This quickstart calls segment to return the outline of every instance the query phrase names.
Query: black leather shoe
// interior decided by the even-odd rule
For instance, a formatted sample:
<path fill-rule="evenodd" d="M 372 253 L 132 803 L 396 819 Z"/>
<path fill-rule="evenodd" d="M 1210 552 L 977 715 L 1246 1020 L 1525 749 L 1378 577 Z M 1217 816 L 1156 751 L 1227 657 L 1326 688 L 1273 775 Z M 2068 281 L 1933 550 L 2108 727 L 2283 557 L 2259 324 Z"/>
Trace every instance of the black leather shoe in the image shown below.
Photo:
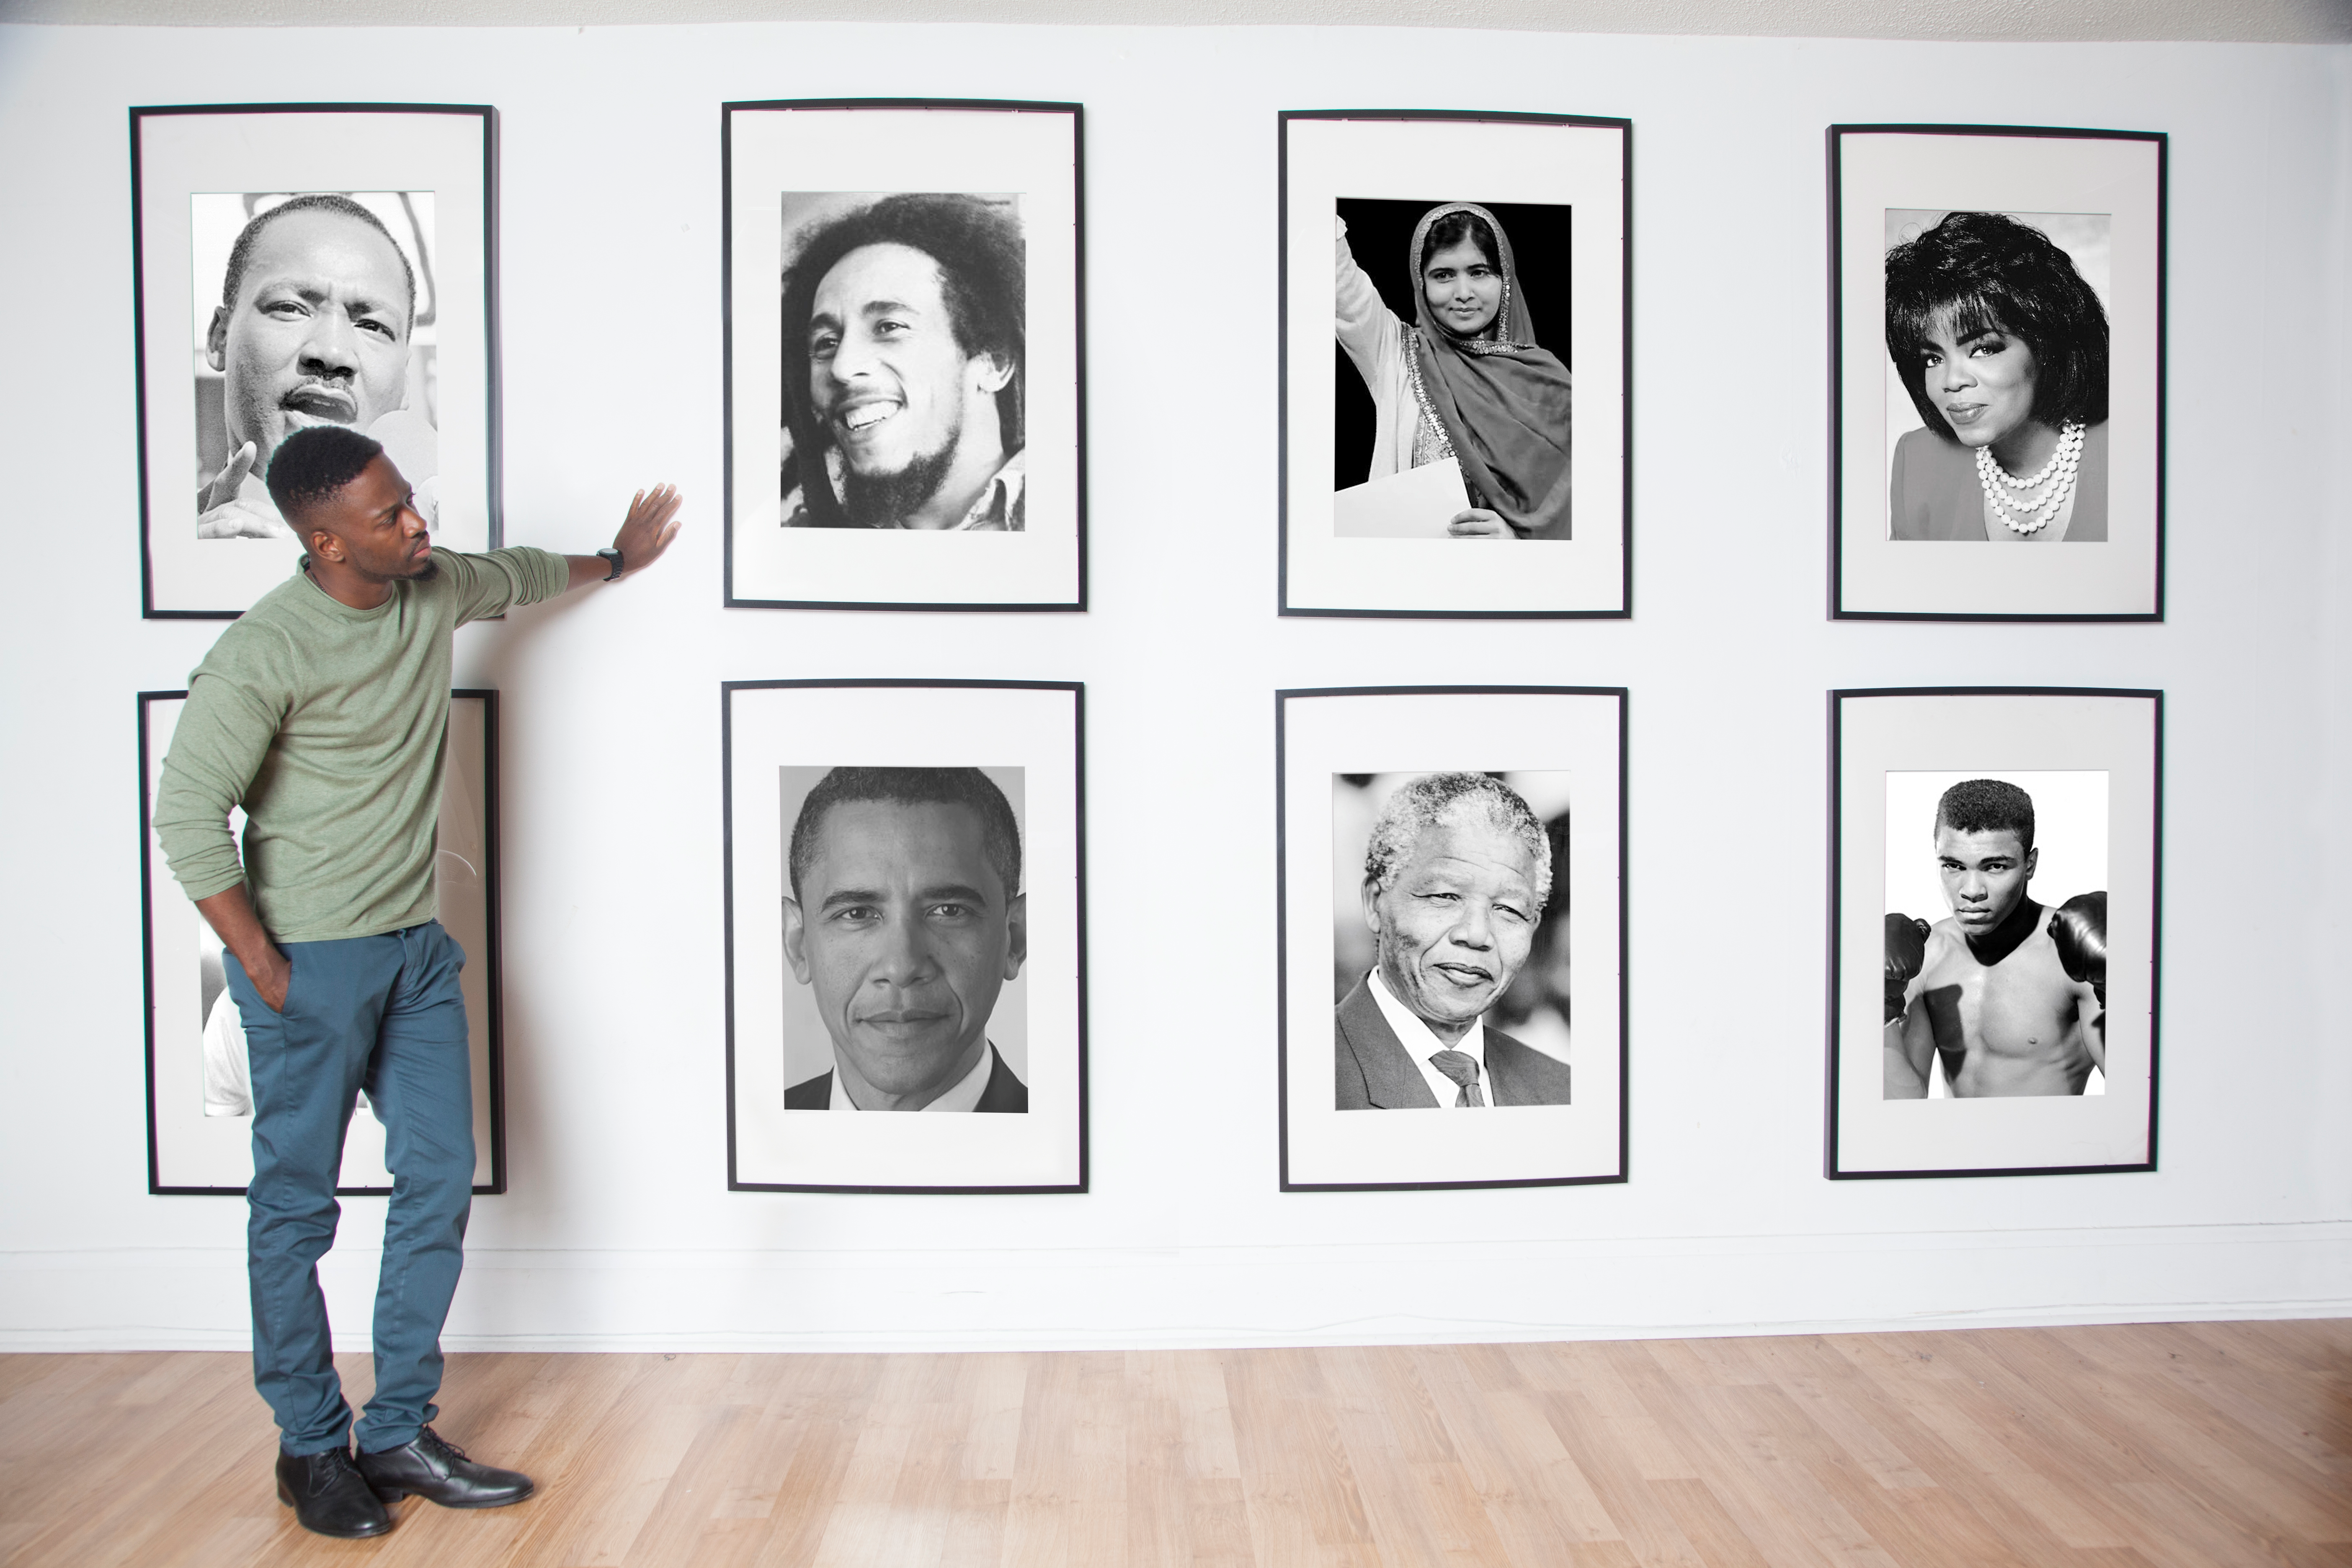
<path fill-rule="evenodd" d="M 426 1426 L 411 1443 L 382 1452 L 361 1451 L 357 1459 L 358 1471 L 377 1498 L 387 1504 L 411 1493 L 445 1507 L 462 1509 L 497 1508 L 519 1501 L 533 1494 L 534 1482 L 526 1475 L 474 1462 Z"/>
<path fill-rule="evenodd" d="M 295 1509 L 299 1525 L 311 1531 L 336 1538 L 367 1538 L 389 1532 L 394 1521 L 353 1465 L 349 1450 L 339 1447 L 316 1455 L 295 1457 L 280 1453 L 276 1464 L 278 1500 Z"/>

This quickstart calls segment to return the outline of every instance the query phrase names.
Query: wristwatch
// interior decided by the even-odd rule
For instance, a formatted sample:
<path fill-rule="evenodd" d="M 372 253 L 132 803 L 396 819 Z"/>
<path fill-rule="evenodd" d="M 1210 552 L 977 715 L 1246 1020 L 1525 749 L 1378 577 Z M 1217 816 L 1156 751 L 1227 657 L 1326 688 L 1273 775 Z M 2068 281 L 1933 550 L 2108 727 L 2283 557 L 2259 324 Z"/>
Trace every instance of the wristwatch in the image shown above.
<path fill-rule="evenodd" d="M 623 554 L 617 548 L 607 547 L 597 550 L 594 553 L 607 562 L 610 567 L 605 582 L 614 582 L 621 577 L 625 569 Z"/>

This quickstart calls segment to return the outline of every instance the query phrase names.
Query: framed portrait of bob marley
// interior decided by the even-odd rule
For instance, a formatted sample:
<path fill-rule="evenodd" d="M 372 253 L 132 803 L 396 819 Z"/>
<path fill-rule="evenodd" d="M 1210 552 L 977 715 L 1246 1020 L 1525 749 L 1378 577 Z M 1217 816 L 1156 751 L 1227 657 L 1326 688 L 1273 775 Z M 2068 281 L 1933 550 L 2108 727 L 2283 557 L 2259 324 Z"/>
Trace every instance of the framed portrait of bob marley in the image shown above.
<path fill-rule="evenodd" d="M 357 428 L 380 442 L 409 484 L 439 543 L 476 552 L 500 543 L 495 110 L 469 105 L 260 104 L 138 107 L 130 111 L 144 614 L 151 618 L 234 618 L 291 572 L 302 549 L 267 489 L 271 456 L 290 431 L 322 423 Z"/>
<path fill-rule="evenodd" d="M 1076 611 L 1085 608 L 1084 341 L 1081 110 L 1077 104 L 965 100 L 857 100 L 733 102 L 721 106 L 726 459 L 726 605 L 748 606 Z"/>

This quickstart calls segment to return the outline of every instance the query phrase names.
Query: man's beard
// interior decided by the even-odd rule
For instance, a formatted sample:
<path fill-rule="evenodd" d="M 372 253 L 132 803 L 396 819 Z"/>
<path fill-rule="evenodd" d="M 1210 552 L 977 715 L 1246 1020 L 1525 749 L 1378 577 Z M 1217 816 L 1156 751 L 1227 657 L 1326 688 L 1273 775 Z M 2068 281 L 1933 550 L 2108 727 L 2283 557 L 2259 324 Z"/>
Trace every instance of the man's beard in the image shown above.
<path fill-rule="evenodd" d="M 412 572 L 404 574 L 402 580 L 415 583 L 430 582 L 438 576 L 438 560 L 429 554 L 421 566 Z"/>
<path fill-rule="evenodd" d="M 914 457 L 898 472 L 867 476 L 845 464 L 841 480 L 841 501 L 845 517 L 854 525 L 870 528 L 894 528 L 937 493 L 953 462 L 957 442 L 952 437 L 936 452 Z"/>

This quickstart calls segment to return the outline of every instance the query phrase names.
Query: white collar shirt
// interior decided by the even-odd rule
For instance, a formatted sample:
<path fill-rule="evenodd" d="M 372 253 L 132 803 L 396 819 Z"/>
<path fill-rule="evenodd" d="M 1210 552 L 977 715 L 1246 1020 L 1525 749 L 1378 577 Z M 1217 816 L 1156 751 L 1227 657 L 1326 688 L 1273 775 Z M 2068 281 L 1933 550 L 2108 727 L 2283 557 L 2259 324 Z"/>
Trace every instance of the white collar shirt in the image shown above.
<path fill-rule="evenodd" d="M 1440 1108 L 1491 1108 L 1494 1099 L 1491 1079 L 1484 1063 L 1485 1036 L 1483 1019 L 1474 1022 L 1461 1040 L 1450 1047 L 1437 1037 L 1419 1016 L 1394 997 L 1377 968 L 1370 973 L 1370 991 L 1384 1019 L 1423 1074 Z M 1458 1104 L 1462 1087 L 1432 1063 L 1432 1057 L 1449 1049 L 1470 1057 L 1478 1068 L 1477 1081 L 1485 1106 L 1465 1107 Z"/>
<path fill-rule="evenodd" d="M 921 1109 L 925 1111 L 966 1112 L 973 1110 L 985 1090 L 996 1059 L 992 1043 L 988 1043 L 972 1069 L 951 1088 Z M 830 1095 L 827 1109 L 834 1110 L 858 1110 L 845 1091 L 837 1064 L 831 1079 Z"/>

